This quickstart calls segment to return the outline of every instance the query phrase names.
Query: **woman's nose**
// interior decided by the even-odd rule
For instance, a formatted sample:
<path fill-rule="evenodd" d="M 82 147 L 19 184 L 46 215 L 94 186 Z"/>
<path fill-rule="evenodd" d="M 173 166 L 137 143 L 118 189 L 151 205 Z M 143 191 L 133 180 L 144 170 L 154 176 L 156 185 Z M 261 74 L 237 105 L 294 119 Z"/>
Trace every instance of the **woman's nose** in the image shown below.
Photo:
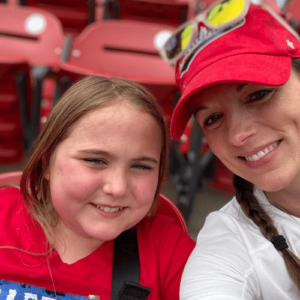
<path fill-rule="evenodd" d="M 106 194 L 112 195 L 113 197 L 120 198 L 126 196 L 128 193 L 128 179 L 125 172 L 122 170 L 113 170 L 107 174 L 106 175 L 105 182 L 103 186 L 103 192 Z"/>
<path fill-rule="evenodd" d="M 247 113 L 237 113 L 239 114 L 232 115 L 227 121 L 227 131 L 228 139 L 229 143 L 235 146 L 241 146 L 245 144 L 249 139 L 252 136 L 256 133 L 257 129 L 257 128 L 251 117 L 252 116 L 247 115 Z"/>

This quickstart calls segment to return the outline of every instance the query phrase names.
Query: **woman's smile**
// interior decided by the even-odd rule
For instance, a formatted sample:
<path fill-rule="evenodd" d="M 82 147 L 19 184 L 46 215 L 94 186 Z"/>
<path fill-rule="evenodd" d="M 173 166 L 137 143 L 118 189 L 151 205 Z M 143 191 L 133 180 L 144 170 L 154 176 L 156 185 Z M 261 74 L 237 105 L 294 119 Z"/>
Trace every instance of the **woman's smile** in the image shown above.
<path fill-rule="evenodd" d="M 278 142 L 272 143 L 272 144 L 268 146 L 264 146 L 262 150 L 256 151 L 252 151 L 257 153 L 254 154 L 242 155 L 240 156 L 245 159 L 247 161 L 257 161 L 261 159 L 266 156 L 266 155 L 274 150 L 280 143 L 280 141 L 276 141 Z"/>
<path fill-rule="evenodd" d="M 249 84 L 241 85 L 237 83 L 219 84 L 201 90 L 192 97 L 193 108 L 196 113 L 195 117 L 202 127 L 209 146 L 219 159 L 235 174 L 255 184 L 264 191 L 277 191 L 289 186 L 291 182 L 300 181 L 300 109 L 298 95 L 292 91 L 299 90 L 300 85 L 298 77 L 292 72 L 289 80 L 285 85 L 275 89 L 268 87 Z"/>

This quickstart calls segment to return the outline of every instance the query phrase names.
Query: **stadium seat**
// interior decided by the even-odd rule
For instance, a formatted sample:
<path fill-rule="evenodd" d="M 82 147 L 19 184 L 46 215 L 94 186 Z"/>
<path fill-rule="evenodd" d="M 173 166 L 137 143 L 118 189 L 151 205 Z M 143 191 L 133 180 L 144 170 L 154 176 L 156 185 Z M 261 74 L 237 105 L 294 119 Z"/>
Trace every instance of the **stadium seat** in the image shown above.
<path fill-rule="evenodd" d="M 19 87 L 14 90 L 14 101 L 19 103 L 22 119 L 20 122 L 18 114 L 19 109 L 14 109 L 14 114 L 12 119 L 6 121 L 2 118 L 2 126 L 9 126 L 9 122 L 15 122 L 17 127 L 22 123 L 22 132 L 24 140 L 25 151 L 27 151 L 39 132 L 40 121 L 41 94 L 43 81 L 46 76 L 53 76 L 58 71 L 63 50 L 65 40 L 60 22 L 56 17 L 49 13 L 41 10 L 18 6 L 9 2 L 8 4 L 0 4 L 0 61 L 2 73 L 6 70 L 10 76 L 10 85 Z M 22 72 L 18 72 L 19 76 L 17 78 L 12 72 L 18 71 L 15 65 L 17 60 L 21 60 L 23 65 L 27 63 L 27 70 L 20 66 Z M 12 90 L 5 87 L 1 92 L 1 97 L 11 97 Z M 1 84 L 6 86 L 6 75 L 1 74 Z M 0 115 L 6 112 L 0 105 Z M 26 76 L 27 80 L 22 83 L 22 76 Z M 19 161 L 20 157 L 18 153 L 15 161 Z M 8 66 L 11 61 L 12 67 Z M 20 149 L 15 149 L 19 153 Z"/>
<path fill-rule="evenodd" d="M 24 142 L 24 125 L 27 121 L 28 116 L 27 112 L 31 109 L 31 102 L 32 94 L 30 82 L 30 69 L 28 63 L 23 57 L 9 56 L 4 56 L 0 55 L 0 164 L 6 164 L 20 162 L 24 161 L 23 148 L 25 147 Z"/>
<path fill-rule="evenodd" d="M 143 85 L 154 95 L 161 105 L 167 122 L 169 122 L 172 112 L 175 93 L 178 91 L 175 81 L 174 74 L 174 69 L 171 67 L 160 58 L 158 50 L 165 36 L 169 34 L 174 28 L 166 25 L 128 21 L 106 20 L 108 21 L 99 21 L 90 25 L 78 36 L 73 40 L 69 57 L 61 66 L 60 78 L 65 82 L 61 85 L 67 87 L 72 83 L 86 76 L 94 74 L 110 77 L 120 77 L 135 81 Z M 66 89 L 62 87 L 62 92 Z"/>
<path fill-rule="evenodd" d="M 21 179 L 22 173 L 22 171 L 14 171 L 16 172 L 12 172 L 2 173 L 0 175 L 0 188 L 5 186 L 10 185 L 19 184 Z"/>
<path fill-rule="evenodd" d="M 109 0 L 105 2 L 105 18 L 109 19 L 132 20 L 143 22 L 150 22 L 154 23 L 174 26 L 178 26 L 182 23 L 190 19 L 194 16 L 196 11 L 195 6 L 196 1 L 190 0 Z"/>
<path fill-rule="evenodd" d="M 62 24 L 63 28 L 65 34 L 70 34 L 74 36 L 78 35 L 87 25 L 95 21 L 95 0 L 89 0 L 91 1 L 83 0 L 19 0 L 20 4 L 24 6 L 40 9 L 47 11 L 54 15 L 59 19 Z"/>

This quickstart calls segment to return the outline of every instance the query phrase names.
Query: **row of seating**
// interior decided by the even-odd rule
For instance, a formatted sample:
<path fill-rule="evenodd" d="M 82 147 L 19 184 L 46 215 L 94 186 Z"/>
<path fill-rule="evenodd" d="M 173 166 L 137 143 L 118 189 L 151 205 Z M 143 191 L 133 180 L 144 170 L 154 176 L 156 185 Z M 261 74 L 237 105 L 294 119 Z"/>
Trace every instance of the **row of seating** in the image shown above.
<path fill-rule="evenodd" d="M 39 131 L 40 125 L 40 116 L 44 120 L 52 106 L 52 100 L 56 101 L 61 94 L 73 83 L 86 76 L 92 74 L 121 77 L 136 81 L 146 86 L 156 96 L 162 106 L 168 122 L 172 112 L 174 95 L 178 90 L 175 84 L 173 69 L 160 59 L 158 51 L 164 39 L 173 31 L 174 27 L 153 22 L 141 22 L 130 20 L 99 20 L 90 24 L 77 36 L 65 34 L 62 24 L 56 16 L 42 9 L 5 3 L 0 5 L 0 64 L 1 68 L 0 79 L 1 88 L 0 103 L 0 163 L 9 163 L 22 160 L 22 138 L 24 149 L 28 151 Z"/>
<path fill-rule="evenodd" d="M 0 164 L 23 161 L 46 118 L 61 94 L 73 83 L 90 74 L 121 77 L 141 83 L 153 93 L 162 106 L 166 122 L 169 124 L 175 100 L 180 95 L 174 79 L 174 70 L 159 57 L 159 50 L 166 38 L 181 22 L 193 17 L 198 11 L 210 5 L 215 0 L 203 0 L 199 1 L 185 0 L 96 0 L 93 1 L 71 0 L 50 1 L 46 0 L 2 0 L 0 8 Z M 171 169 L 179 194 L 179 206 L 185 217 L 189 217 L 196 191 L 206 186 L 207 180 L 214 178 L 213 186 L 227 192 L 232 193 L 231 174 L 218 160 L 217 162 L 204 141 L 201 129 L 191 121 L 181 141 L 172 143 L 171 152 Z M 275 0 L 264 0 L 281 14 L 285 14 Z M 291 8 L 297 1 L 291 0 L 285 15 L 289 13 Z M 290 21 L 295 17 L 289 15 Z"/>

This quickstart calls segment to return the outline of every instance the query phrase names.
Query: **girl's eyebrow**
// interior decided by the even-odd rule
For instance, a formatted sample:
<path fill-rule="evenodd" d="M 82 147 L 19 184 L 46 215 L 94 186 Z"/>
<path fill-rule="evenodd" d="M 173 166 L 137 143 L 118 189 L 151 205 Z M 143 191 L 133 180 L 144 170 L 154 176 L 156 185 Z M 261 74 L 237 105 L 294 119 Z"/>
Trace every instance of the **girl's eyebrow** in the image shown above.
<path fill-rule="evenodd" d="M 88 154 L 99 155 L 112 156 L 107 152 L 102 150 L 92 149 L 87 149 L 83 150 L 79 150 L 78 152 L 84 154 Z"/>
<path fill-rule="evenodd" d="M 155 158 L 149 157 L 139 157 L 141 158 L 137 158 L 136 161 L 147 161 L 152 162 L 156 164 L 160 164 L 159 163 Z"/>

